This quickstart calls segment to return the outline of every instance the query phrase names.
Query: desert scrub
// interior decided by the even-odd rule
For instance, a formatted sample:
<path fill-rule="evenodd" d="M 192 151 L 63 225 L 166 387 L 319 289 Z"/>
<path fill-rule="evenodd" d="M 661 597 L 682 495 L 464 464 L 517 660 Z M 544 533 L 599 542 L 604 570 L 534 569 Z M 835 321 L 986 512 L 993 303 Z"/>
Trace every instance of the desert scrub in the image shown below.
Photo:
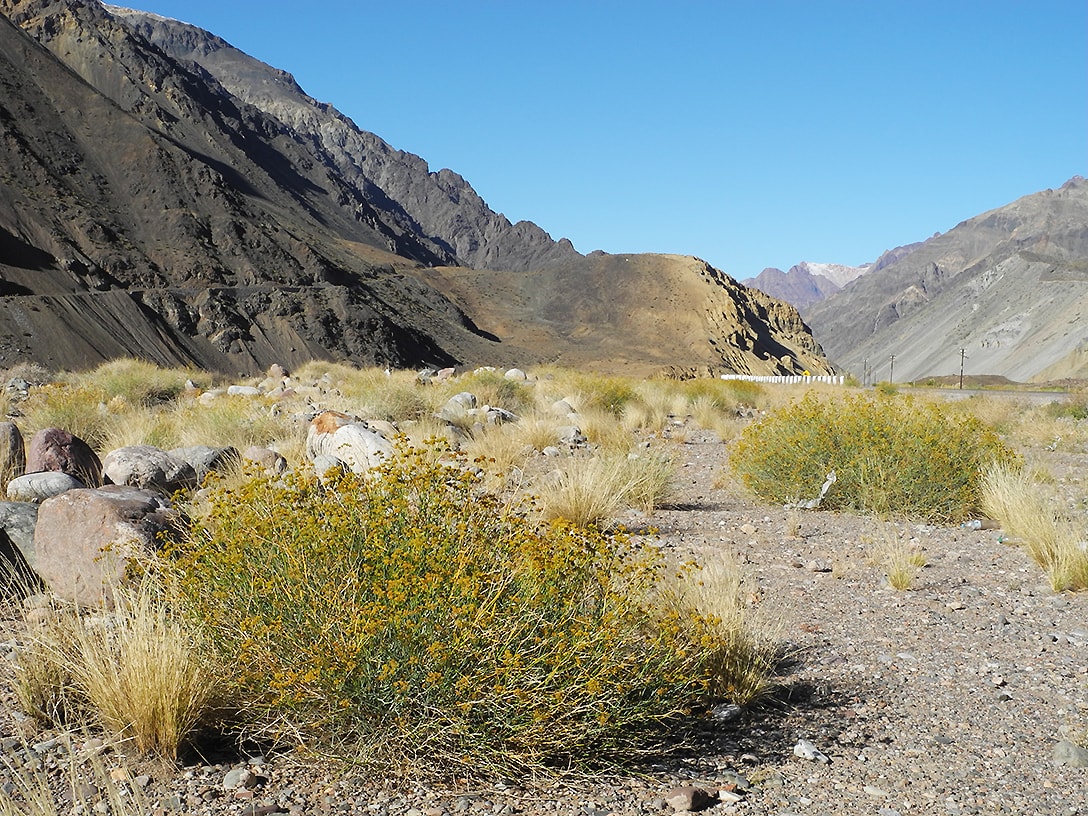
<path fill-rule="evenodd" d="M 588 764 L 625 755 L 640 735 L 707 701 L 722 669 L 713 657 L 735 647 L 723 623 L 688 607 L 665 610 L 651 601 L 664 564 L 654 548 L 639 549 L 623 536 L 561 523 L 539 525 L 485 492 L 471 471 L 441 464 L 434 455 L 405 449 L 368 478 L 348 476 L 329 486 L 296 475 L 278 482 L 258 479 L 240 488 L 207 493 L 208 511 L 166 561 L 178 581 L 179 599 L 207 634 L 244 708 L 243 730 L 317 746 L 337 743 L 367 760 L 395 766 L 417 757 L 475 769 L 539 767 L 551 762 Z"/>
<path fill-rule="evenodd" d="M 994 462 L 1011 462 L 1015 456 L 996 434 L 976 418 L 951 411 L 939 403 L 925 403 L 909 397 L 845 395 L 833 399 L 810 392 L 801 399 L 772 413 L 743 431 L 731 451 L 732 468 L 746 486 L 761 498 L 780 504 L 815 498 L 830 471 L 838 477 L 824 498 L 822 507 L 949 522 L 964 520 L 979 507 L 981 471 Z"/>

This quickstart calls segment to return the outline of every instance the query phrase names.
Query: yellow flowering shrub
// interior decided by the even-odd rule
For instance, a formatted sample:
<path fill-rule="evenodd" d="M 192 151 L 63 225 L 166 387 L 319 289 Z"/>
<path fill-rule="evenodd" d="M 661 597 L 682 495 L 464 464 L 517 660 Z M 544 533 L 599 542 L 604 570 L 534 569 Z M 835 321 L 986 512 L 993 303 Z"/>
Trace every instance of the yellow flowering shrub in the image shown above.
<path fill-rule="evenodd" d="M 402 452 L 369 477 L 346 476 L 332 485 L 297 476 L 281 481 L 258 479 L 236 488 L 213 488 L 188 537 L 168 558 L 182 603 L 205 628 L 243 702 L 248 727 L 305 740 L 352 739 L 377 761 L 395 762 L 418 754 L 463 765 L 524 768 L 555 761 L 588 763 L 631 748 L 631 739 L 732 687 L 728 655 L 737 650 L 737 635 L 712 616 L 668 609 L 654 601 L 665 564 L 654 548 L 639 549 L 623 536 L 560 523 L 541 525 L 484 492 L 470 469 L 439 463 L 433 451 Z"/>
<path fill-rule="evenodd" d="M 786 503 L 815 498 L 831 470 L 837 476 L 820 507 L 919 517 L 946 522 L 959 521 L 978 511 L 982 470 L 991 462 L 1010 460 L 1015 456 L 996 434 L 978 419 L 938 403 L 918 401 L 910 397 L 848 394 L 832 398 L 811 393 L 746 428 L 731 450 L 732 469 L 756 495 L 768 501 Z"/>

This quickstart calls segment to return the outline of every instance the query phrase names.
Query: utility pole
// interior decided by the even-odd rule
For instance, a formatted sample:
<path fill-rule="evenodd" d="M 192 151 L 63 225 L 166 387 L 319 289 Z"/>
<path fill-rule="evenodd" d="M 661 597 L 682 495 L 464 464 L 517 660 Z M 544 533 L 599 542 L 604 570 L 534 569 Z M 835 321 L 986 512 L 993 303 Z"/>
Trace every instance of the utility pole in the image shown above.
<path fill-rule="evenodd" d="M 866 357 L 863 361 L 863 367 L 862 386 L 866 388 L 869 384 L 869 377 L 868 362 Z"/>
<path fill-rule="evenodd" d="M 961 348 L 960 352 L 961 360 L 959 380 L 959 390 L 963 390 L 964 365 L 964 361 L 966 357 L 965 348 Z"/>
<path fill-rule="evenodd" d="M 894 384 L 894 366 L 895 354 L 891 354 L 890 357 L 889 382 L 889 384 Z"/>

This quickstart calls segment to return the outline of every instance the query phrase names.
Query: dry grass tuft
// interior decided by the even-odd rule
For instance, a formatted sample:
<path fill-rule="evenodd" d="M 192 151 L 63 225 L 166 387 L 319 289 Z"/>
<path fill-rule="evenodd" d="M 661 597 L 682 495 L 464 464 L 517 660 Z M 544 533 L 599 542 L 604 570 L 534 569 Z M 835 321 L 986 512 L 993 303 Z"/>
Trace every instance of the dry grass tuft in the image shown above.
<path fill-rule="evenodd" d="M 902 591 L 913 588 L 916 579 L 921 569 L 927 562 L 922 550 L 909 539 L 905 535 L 894 523 L 880 523 L 874 533 L 870 555 L 872 563 L 884 571 L 888 585 L 895 590 Z"/>
<path fill-rule="evenodd" d="M 564 519 L 580 526 L 607 525 L 623 508 L 632 507 L 648 512 L 661 505 L 669 495 L 675 474 L 675 461 L 667 454 L 647 451 L 640 454 L 600 454 L 596 456 L 569 458 L 538 485 L 537 496 L 541 513 L 545 519 Z"/>
<path fill-rule="evenodd" d="M 1050 584 L 1055 591 L 1088 589 L 1088 545 L 1083 524 L 1074 523 L 1056 510 L 1053 499 L 1025 469 L 1005 464 L 996 464 L 985 470 L 982 486 L 982 508 L 989 516 L 1000 521 L 1005 531 L 1012 537 L 1020 541 L 1025 552 L 1047 573 Z"/>
<path fill-rule="evenodd" d="M 182 745 L 191 739 L 210 715 L 216 701 L 217 675 L 195 633 L 169 610 L 148 579 L 137 589 L 116 589 L 117 608 L 108 614 L 89 614 L 70 607 L 54 607 L 45 623 L 32 627 L 20 649 L 16 677 L 16 692 L 25 711 L 57 726 L 101 724 L 114 733 L 132 739 L 138 750 L 174 759 Z"/>

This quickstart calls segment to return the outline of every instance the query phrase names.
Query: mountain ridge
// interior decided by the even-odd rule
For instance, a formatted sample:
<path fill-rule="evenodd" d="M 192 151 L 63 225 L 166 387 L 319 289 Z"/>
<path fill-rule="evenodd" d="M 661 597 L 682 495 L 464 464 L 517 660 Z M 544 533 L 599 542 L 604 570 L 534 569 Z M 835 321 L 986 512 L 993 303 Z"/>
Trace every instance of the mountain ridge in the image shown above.
<path fill-rule="evenodd" d="M 172 56 L 95 0 L 0 0 L 0 81 L 4 90 L 0 115 L 0 366 L 31 359 L 51 367 L 82 368 L 118 356 L 137 356 L 167 365 L 190 365 L 236 373 L 255 373 L 275 362 L 291 367 L 312 358 L 348 360 L 361 365 L 528 365 L 570 355 L 608 368 L 617 361 L 661 370 L 713 372 L 736 369 L 768 374 L 831 370 L 794 308 L 757 298 L 706 264 L 648 255 L 628 263 L 597 252 L 590 260 L 526 222 L 506 228 L 501 217 L 478 234 L 480 259 L 510 255 L 509 240 L 530 260 L 541 246 L 559 248 L 552 274 L 443 266 L 458 259 L 395 206 L 375 182 L 345 175 L 322 142 L 230 92 L 211 72 L 194 61 Z M 661 296 L 661 279 L 668 276 L 686 296 L 660 300 L 683 310 L 698 304 L 692 337 L 675 338 L 680 316 L 666 307 L 606 326 L 573 326 L 578 315 L 594 316 L 620 292 L 631 304 Z M 479 287 L 486 280 L 524 295 L 517 304 L 442 289 L 452 278 Z M 426 194 L 469 196 L 467 183 L 452 171 L 426 172 Z M 540 291 L 544 280 L 562 281 L 563 291 Z M 472 315 L 463 306 L 483 299 L 489 304 Z"/>

